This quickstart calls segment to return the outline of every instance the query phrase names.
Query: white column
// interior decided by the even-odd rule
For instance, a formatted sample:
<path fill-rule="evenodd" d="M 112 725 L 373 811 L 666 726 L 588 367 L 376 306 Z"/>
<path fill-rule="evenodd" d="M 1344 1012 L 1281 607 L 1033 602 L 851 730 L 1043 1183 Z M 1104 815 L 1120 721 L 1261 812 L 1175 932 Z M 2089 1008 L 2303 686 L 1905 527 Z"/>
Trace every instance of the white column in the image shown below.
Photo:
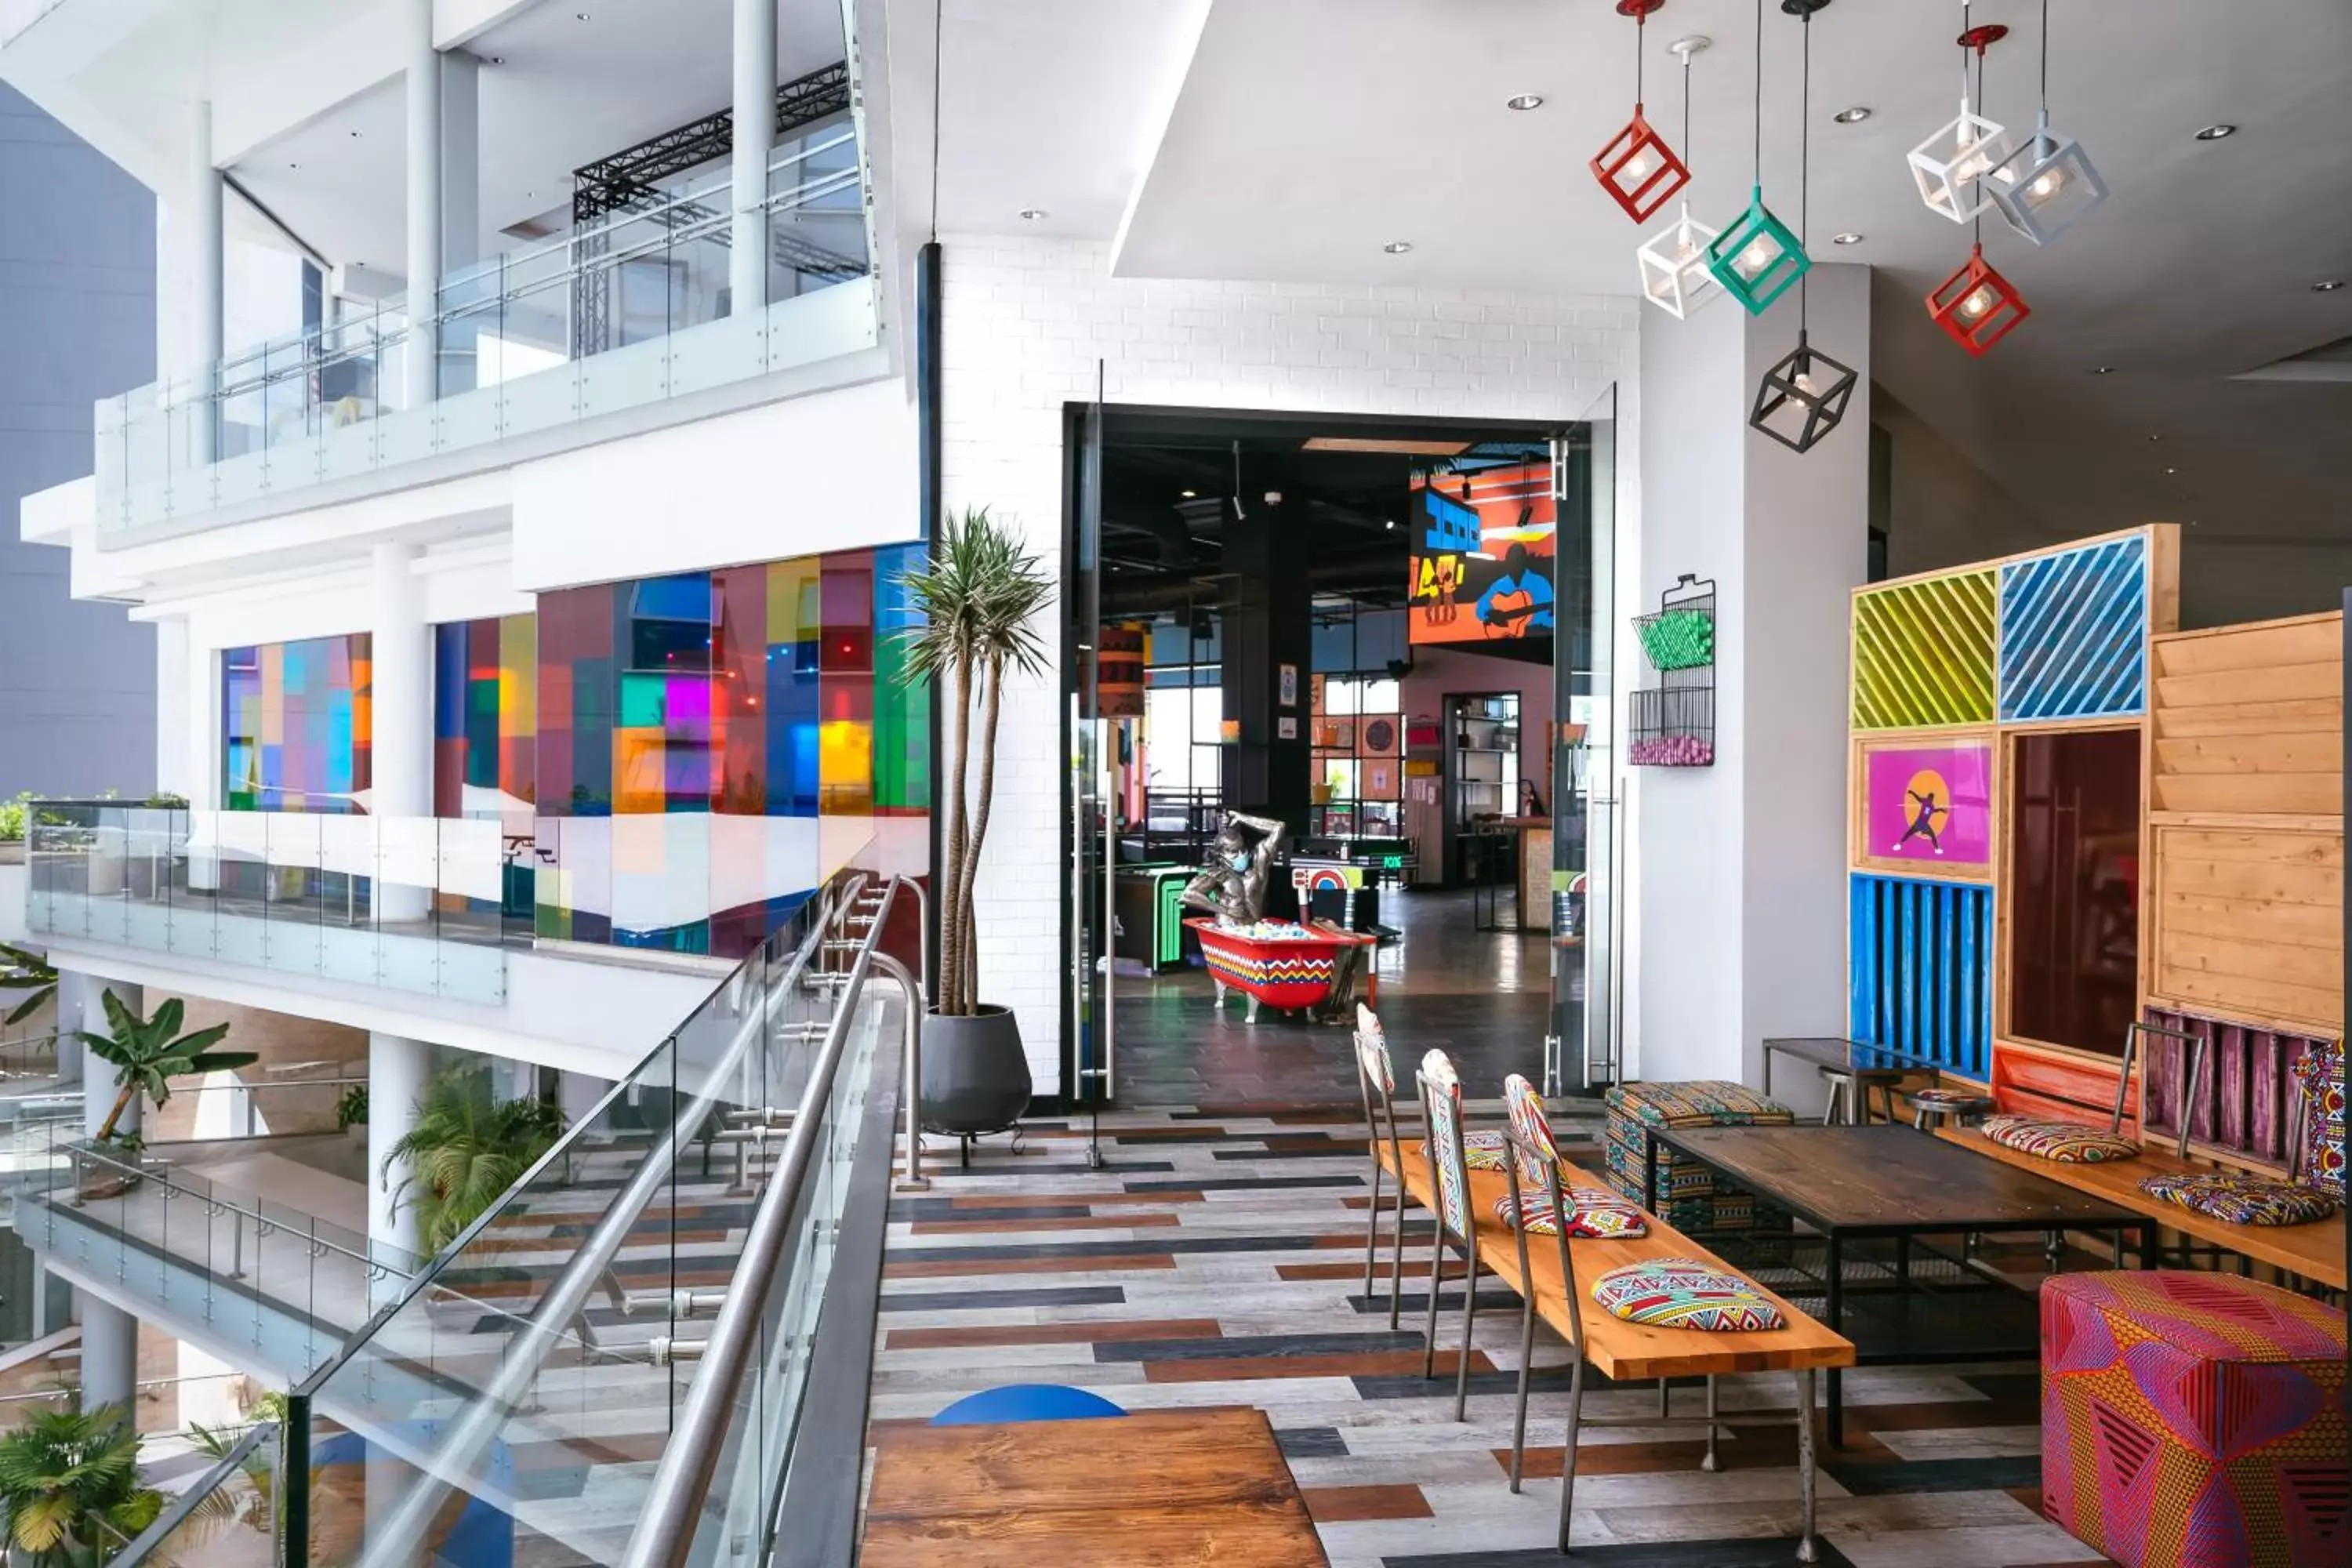
<path fill-rule="evenodd" d="M 156 728 L 155 787 L 160 793 L 177 794 L 193 801 L 196 766 L 191 746 L 193 717 L 189 710 L 191 640 L 189 622 L 184 616 L 171 616 L 156 621 Z"/>
<path fill-rule="evenodd" d="M 459 48 L 440 55 L 440 268 L 444 310 L 460 309 L 485 300 L 493 290 L 475 278 L 454 287 L 446 281 L 469 273 L 479 259 L 478 142 L 480 60 Z M 477 342 L 485 323 L 477 317 L 444 324 L 439 340 L 440 395 L 446 398 L 478 385 Z"/>
<path fill-rule="evenodd" d="M 131 1312 L 107 1302 L 87 1291 L 77 1291 L 81 1333 L 80 1360 L 81 1407 L 86 1413 L 108 1405 L 119 1406 L 125 1418 L 133 1418 L 132 1403 L 136 1387 L 138 1321 Z"/>
<path fill-rule="evenodd" d="M 1846 633 L 1850 588 L 1863 580 L 1867 563 L 1869 405 L 1869 272 L 1864 267 L 1820 265 L 1809 280 L 1811 342 L 1859 372 L 1859 384 L 1841 426 L 1802 456 L 1747 426 L 1759 376 L 1794 345 L 1799 315 L 1793 297 L 1759 319 L 1724 303 L 1641 334 L 1639 577 L 1643 609 L 1684 573 L 1717 581 L 1716 763 L 1707 768 L 1631 768 L 1640 886 L 1625 973 L 1639 994 L 1639 1033 L 1627 1070 L 1647 1079 L 1759 1079 L 1761 1038 L 1780 1035 L 1843 1035 L 1845 1026 Z M 1818 1107 L 1817 1086 L 1787 1073 L 1775 1083 L 1776 1098 Z M 1628 687 L 1654 681 L 1637 662 Z"/>
<path fill-rule="evenodd" d="M 189 131 L 187 176 L 189 213 L 187 237 L 189 275 L 192 280 L 193 350 L 196 389 L 206 396 L 191 408 L 190 459 L 197 463 L 211 462 L 216 454 L 217 412 L 209 405 L 209 394 L 218 386 L 219 363 L 225 353 L 225 179 L 213 162 L 212 104 L 201 100 L 194 107 Z"/>
<path fill-rule="evenodd" d="M 404 406 L 414 411 L 425 407 L 435 396 L 436 342 L 428 322 L 435 312 L 442 255 L 442 123 L 440 60 L 433 43 L 433 0 L 407 0 L 404 24 L 406 193 L 405 311 L 411 328 L 404 358 Z"/>
<path fill-rule="evenodd" d="M 433 1068 L 433 1048 L 428 1043 L 396 1035 L 371 1032 L 369 1057 L 368 1186 L 370 1240 L 412 1254 L 421 1250 L 414 1206 L 399 1203 L 401 1180 L 406 1173 L 405 1163 L 388 1166 L 391 1148 L 415 1127 L 417 1100 L 423 1095 Z"/>
<path fill-rule="evenodd" d="M 424 614 L 423 585 L 415 572 L 416 546 L 387 541 L 375 545 L 373 553 L 372 658 L 373 661 L 372 816 L 379 819 L 415 819 L 432 816 L 432 642 Z M 420 920 L 429 908 L 430 868 L 411 856 L 389 864 L 376 884 L 377 913 L 383 921 Z M 388 837 L 415 831 L 387 825 L 378 829 Z"/>
<path fill-rule="evenodd" d="M 730 313 L 742 316 L 767 304 L 768 235 L 765 206 L 767 165 L 773 141 L 776 86 L 776 0 L 733 0 L 732 186 L 733 214 L 730 270 Z"/>

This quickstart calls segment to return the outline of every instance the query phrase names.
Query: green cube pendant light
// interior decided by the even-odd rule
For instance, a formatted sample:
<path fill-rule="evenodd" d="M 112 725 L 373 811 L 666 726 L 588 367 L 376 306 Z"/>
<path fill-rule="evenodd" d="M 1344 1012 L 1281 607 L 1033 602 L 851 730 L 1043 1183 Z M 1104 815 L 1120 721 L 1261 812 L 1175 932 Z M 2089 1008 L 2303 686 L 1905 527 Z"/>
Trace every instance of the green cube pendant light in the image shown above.
<path fill-rule="evenodd" d="M 1760 182 L 1760 151 L 1762 0 L 1757 0 L 1754 173 L 1749 206 L 1707 246 L 1707 269 L 1725 291 L 1753 315 L 1759 315 L 1810 269 L 1811 262 L 1796 235 L 1764 205 Z M 1826 5 L 1829 0 L 1783 0 L 1783 10 L 1804 16 Z"/>

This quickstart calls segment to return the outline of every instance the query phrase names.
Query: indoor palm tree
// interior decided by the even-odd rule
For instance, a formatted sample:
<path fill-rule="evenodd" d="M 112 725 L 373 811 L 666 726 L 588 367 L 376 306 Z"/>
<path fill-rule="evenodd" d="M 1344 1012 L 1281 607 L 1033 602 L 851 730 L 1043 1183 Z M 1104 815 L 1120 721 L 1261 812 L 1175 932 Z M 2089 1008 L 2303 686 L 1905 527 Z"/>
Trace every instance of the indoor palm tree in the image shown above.
<path fill-rule="evenodd" d="M 140 1485 L 137 1470 L 138 1436 L 118 1405 L 87 1411 L 59 1410 L 37 1412 L 0 1438 L 0 1510 L 5 1510 L 7 1545 L 39 1563 L 95 1564 L 108 1556 L 100 1531 L 101 1524 L 124 1538 L 134 1538 L 157 1518 L 165 1501 L 161 1493 Z"/>
<path fill-rule="evenodd" d="M 134 1097 L 143 1091 L 160 1108 L 168 1101 L 173 1079 L 246 1067 L 258 1059 L 254 1053 L 214 1051 L 208 1048 L 226 1037 L 229 1026 L 223 1023 L 181 1036 L 185 1006 L 178 997 L 163 1001 L 150 1018 L 142 1018 L 108 989 L 101 997 L 110 1032 L 106 1037 L 85 1031 L 78 1036 L 87 1048 L 116 1068 L 118 1092 L 114 1104 L 94 1139 L 101 1143 L 113 1138 L 117 1124 Z"/>
<path fill-rule="evenodd" d="M 394 1165 L 404 1163 L 406 1169 L 394 1188 L 397 1203 L 415 1209 L 422 1244 L 427 1252 L 438 1252 L 499 1200 L 553 1144 L 565 1127 L 561 1110 L 539 1099 L 495 1100 L 488 1064 L 469 1064 L 446 1069 L 433 1078 L 416 1106 L 416 1121 L 386 1152 L 382 1178 L 391 1184 Z"/>
<path fill-rule="evenodd" d="M 1054 585 L 1013 531 L 981 507 L 947 521 L 925 566 L 905 574 L 901 582 L 926 623 L 905 633 L 909 675 L 944 684 L 942 712 L 950 721 L 944 849 L 938 875 L 940 944 L 940 973 L 920 1089 L 927 1121 L 940 1131 L 968 1134 L 1009 1126 L 1025 1106 L 1031 1085 L 1013 1014 L 980 1001 L 973 892 L 992 806 L 995 748 L 1006 679 L 1013 672 L 1034 676 L 1046 669 L 1045 646 L 1032 622 L 1050 600 Z M 976 767 L 976 795 L 967 788 Z"/>

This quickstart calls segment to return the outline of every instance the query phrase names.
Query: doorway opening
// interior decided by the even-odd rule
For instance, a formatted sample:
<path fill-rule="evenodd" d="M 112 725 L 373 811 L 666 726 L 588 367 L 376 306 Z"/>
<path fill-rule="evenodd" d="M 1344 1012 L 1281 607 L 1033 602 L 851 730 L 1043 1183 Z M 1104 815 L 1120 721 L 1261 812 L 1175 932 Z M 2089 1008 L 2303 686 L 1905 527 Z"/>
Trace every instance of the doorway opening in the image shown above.
<path fill-rule="evenodd" d="M 1607 626 L 1612 420 L 1601 416 L 1568 426 L 1074 406 L 1066 605 L 1070 748 L 1065 1093 L 1074 1104 L 1276 1108 L 1353 1102 L 1355 1002 L 1378 1011 L 1402 1079 L 1431 1047 L 1447 1051 L 1478 1098 L 1517 1071 L 1553 1092 L 1598 1092 L 1612 1076 L 1610 868 L 1617 795 L 1609 784 Z M 1185 904 L 1194 889 L 1229 901 L 1224 915 Z"/>

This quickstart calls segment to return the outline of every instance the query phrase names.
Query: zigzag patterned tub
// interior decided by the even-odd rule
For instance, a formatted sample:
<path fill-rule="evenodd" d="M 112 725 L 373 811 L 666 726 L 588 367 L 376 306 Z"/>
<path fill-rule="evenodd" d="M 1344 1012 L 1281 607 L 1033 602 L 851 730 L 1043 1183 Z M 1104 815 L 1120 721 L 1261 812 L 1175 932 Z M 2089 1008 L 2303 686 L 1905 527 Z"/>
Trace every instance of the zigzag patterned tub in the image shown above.
<path fill-rule="evenodd" d="M 1341 950 L 1375 943 L 1374 937 L 1341 931 L 1293 928 L 1298 934 L 1258 936 L 1226 928 L 1205 917 L 1183 921 L 1196 935 L 1222 1005 L 1230 987 L 1248 997 L 1247 1020 L 1255 1023 L 1260 1003 L 1284 1010 L 1319 1007 L 1329 1000 Z M 1365 977 L 1368 987 L 1374 984 L 1368 965 Z"/>

